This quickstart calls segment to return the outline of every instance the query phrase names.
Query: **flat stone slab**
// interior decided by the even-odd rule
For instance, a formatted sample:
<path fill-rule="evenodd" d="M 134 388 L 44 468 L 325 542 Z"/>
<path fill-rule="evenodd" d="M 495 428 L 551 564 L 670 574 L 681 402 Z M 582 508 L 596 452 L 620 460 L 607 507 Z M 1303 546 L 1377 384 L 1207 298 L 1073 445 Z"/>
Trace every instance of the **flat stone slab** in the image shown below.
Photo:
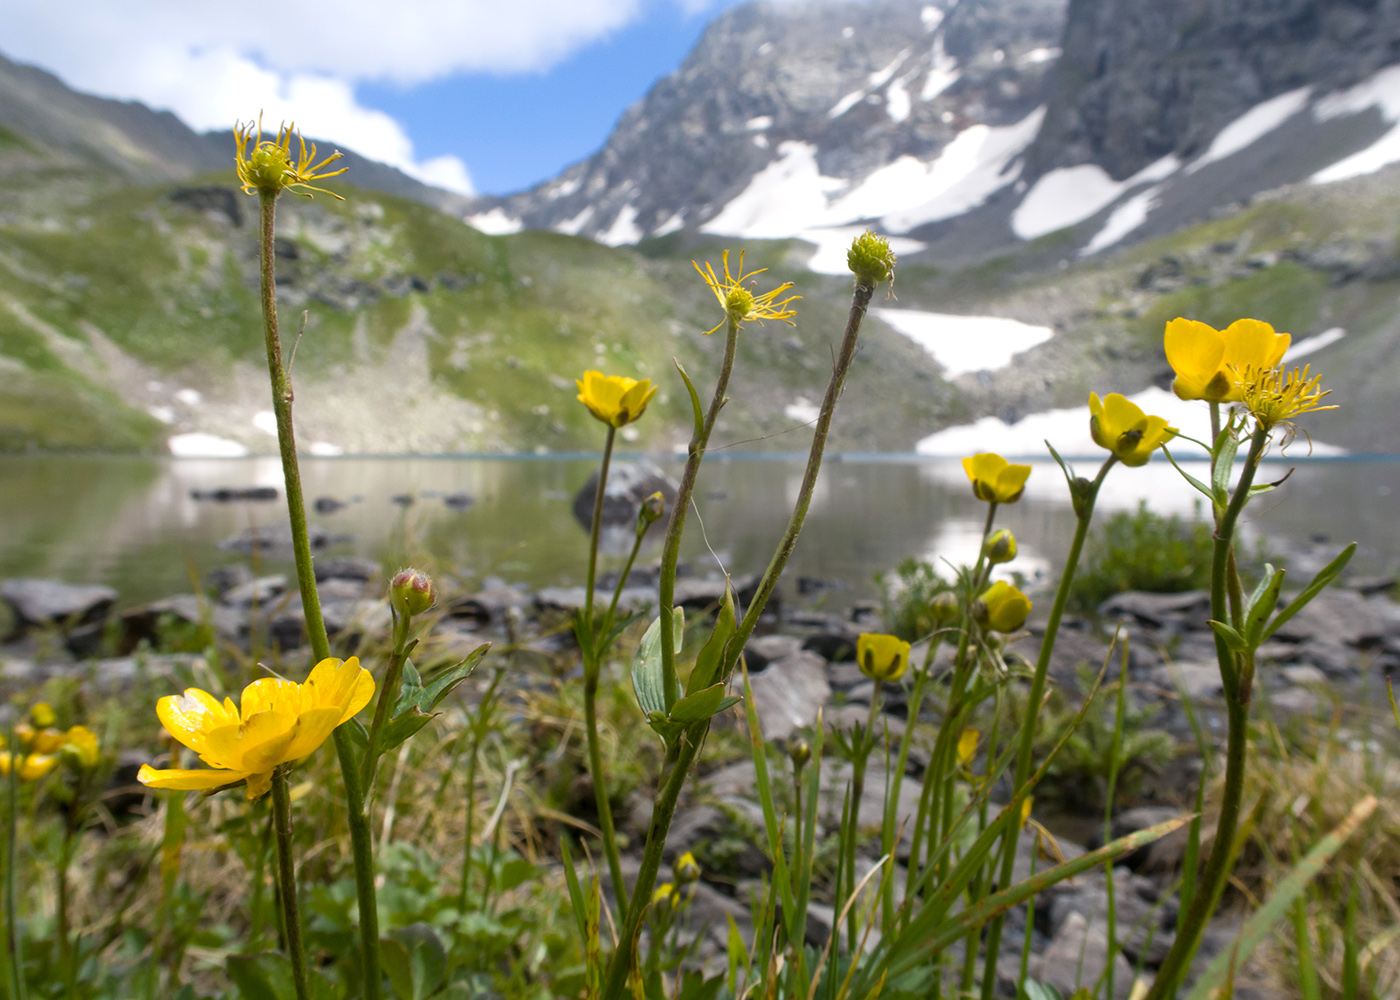
<path fill-rule="evenodd" d="M 111 588 L 99 585 L 77 585 L 54 580 L 27 578 L 13 578 L 0 583 L 0 596 L 13 610 L 21 632 L 27 627 L 44 626 L 72 627 L 102 619 L 119 595 Z"/>

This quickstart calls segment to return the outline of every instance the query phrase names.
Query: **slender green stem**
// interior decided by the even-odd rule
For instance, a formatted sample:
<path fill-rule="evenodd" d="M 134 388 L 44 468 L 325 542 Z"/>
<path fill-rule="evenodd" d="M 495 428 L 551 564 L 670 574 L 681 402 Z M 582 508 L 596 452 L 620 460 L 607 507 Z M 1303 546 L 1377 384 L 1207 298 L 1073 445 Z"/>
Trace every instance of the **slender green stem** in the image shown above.
<path fill-rule="evenodd" d="M 1038 716 L 1045 689 L 1053 648 L 1091 520 L 1098 493 L 1106 476 L 1116 461 L 1116 456 L 1110 455 L 1103 464 L 1094 480 L 1081 488 L 1083 492 L 1076 497 L 1077 526 L 1043 637 L 1027 703 L 1027 720 L 1022 728 L 1012 795 L 1018 795 L 1030 776 Z M 999 951 L 1004 919 L 1000 915 L 991 922 L 987 938 L 987 964 L 982 981 L 982 1000 L 991 1000 L 996 986 L 995 962 Z M 1021 825 L 1016 822 L 1007 825 L 1002 851 L 1002 863 L 999 877 L 991 891 L 999 891 L 1008 887 L 1012 879 Z"/>
<path fill-rule="evenodd" d="M 661 639 L 661 649 L 666 705 L 671 706 L 679 696 L 679 684 L 675 661 L 673 597 L 680 545 L 689 506 L 705 451 L 720 410 L 728 398 L 725 394 L 733 369 L 739 330 L 737 321 L 731 318 L 728 323 L 725 349 L 714 393 L 701 426 L 690 442 L 687 461 L 668 522 L 662 554 L 658 595 Z"/>
<path fill-rule="evenodd" d="M 297 1000 L 309 1000 L 296 885 L 291 814 L 290 796 L 285 768 L 280 768 L 273 773 L 272 792 L 278 861 L 279 895 L 284 916 L 286 945 L 292 968 L 293 983 Z"/>
<path fill-rule="evenodd" d="M 893 849 L 896 833 L 897 811 L 904 775 L 907 768 L 914 730 L 919 716 L 933 658 L 941 638 L 936 632 L 929 640 L 929 647 L 924 667 L 916 677 L 906 714 L 906 722 L 894 771 L 891 775 L 890 790 L 887 798 L 882 825 L 881 856 L 888 854 Z M 894 878 L 885 879 L 881 926 L 887 929 L 892 927 L 895 915 L 894 900 Z M 912 860 L 907 868 L 911 873 L 918 866 Z"/>
<path fill-rule="evenodd" d="M 18 908 L 16 882 L 18 811 L 18 772 L 23 762 L 22 752 L 18 745 L 11 727 L 6 742 L 10 754 L 7 781 L 7 800 L 5 858 L 5 914 L 7 951 L 11 997 L 15 1000 L 23 1000 L 27 995 L 24 982 L 21 933 L 18 923 Z"/>
<path fill-rule="evenodd" d="M 283 364 L 277 320 L 274 245 L 276 194 L 264 192 L 260 194 L 260 286 L 268 366 L 298 582 L 309 641 L 316 661 L 330 657 L 330 649 L 317 591 L 292 421 L 293 392 Z M 356 879 L 360 926 L 365 1000 L 380 1000 L 382 980 L 378 943 L 378 919 L 374 875 L 373 848 L 356 750 L 344 725 L 334 730 L 333 737 L 342 773 Z"/>
<path fill-rule="evenodd" d="M 395 607 L 393 611 L 393 650 L 385 676 L 377 692 L 377 699 L 367 740 L 360 776 L 360 785 L 368 798 L 373 792 L 380 755 L 383 729 L 388 719 L 390 707 L 397 698 L 399 685 L 406 657 L 411 618 L 405 610 Z"/>
<path fill-rule="evenodd" d="M 616 435 L 616 428 L 609 424 L 595 495 L 595 501 L 592 515 L 584 616 L 590 635 L 596 639 L 592 614 L 593 610 L 597 560 L 606 487 Z"/>
<path fill-rule="evenodd" d="M 1229 873 L 1233 844 L 1241 810 L 1248 745 L 1248 722 L 1252 675 L 1252 657 L 1244 664 L 1237 664 L 1235 654 L 1217 634 L 1216 647 L 1226 701 L 1228 727 L 1225 778 L 1215 836 L 1207 863 L 1192 896 L 1189 907 L 1179 920 L 1175 939 L 1145 1000 L 1164 1000 L 1173 995 L 1196 951 L 1206 924 L 1216 908 Z M 1238 484 L 1216 532 L 1212 570 L 1212 618 L 1223 622 L 1227 613 L 1228 564 L 1235 528 L 1249 495 L 1249 491 L 1269 435 L 1268 428 L 1260 424 L 1253 435 L 1250 449 Z"/>
<path fill-rule="evenodd" d="M 636 533 L 633 545 L 617 581 L 604 622 L 603 630 L 605 635 L 610 633 L 615 622 L 616 611 L 622 592 L 626 585 L 646 533 L 646 527 L 640 527 Z"/>

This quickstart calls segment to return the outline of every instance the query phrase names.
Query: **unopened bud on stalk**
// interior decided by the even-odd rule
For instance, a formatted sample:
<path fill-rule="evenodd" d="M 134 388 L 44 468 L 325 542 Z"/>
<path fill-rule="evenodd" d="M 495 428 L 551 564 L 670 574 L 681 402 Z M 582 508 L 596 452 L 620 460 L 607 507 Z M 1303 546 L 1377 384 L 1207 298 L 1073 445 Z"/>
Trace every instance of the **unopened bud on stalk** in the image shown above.
<path fill-rule="evenodd" d="M 811 747 L 806 740 L 799 738 L 789 746 L 788 753 L 799 773 L 811 759 Z"/>
<path fill-rule="evenodd" d="M 657 491 L 644 499 L 639 510 L 636 529 L 638 536 L 644 534 L 652 524 L 661 519 L 667 510 L 664 496 L 661 491 Z"/>
<path fill-rule="evenodd" d="M 687 851 L 676 860 L 673 866 L 673 872 L 677 883 L 684 885 L 697 881 L 701 876 L 701 870 L 693 854 Z"/>
<path fill-rule="evenodd" d="M 929 603 L 929 613 L 935 624 L 944 625 L 951 623 L 959 617 L 960 609 L 957 597 L 952 591 L 943 591 L 935 596 Z"/>
<path fill-rule="evenodd" d="M 859 284 L 872 288 L 885 281 L 892 281 L 896 262 L 896 257 L 890 247 L 888 239 L 868 231 L 855 238 L 848 252 L 848 265 Z"/>
<path fill-rule="evenodd" d="M 984 544 L 983 552 L 989 563 L 993 565 L 1005 563 L 1015 559 L 1017 552 L 1017 545 L 1013 534 L 1007 529 L 1001 529 L 989 536 Z"/>
<path fill-rule="evenodd" d="M 433 582 L 429 576 L 415 569 L 408 568 L 400 571 L 392 580 L 390 586 L 390 596 L 391 602 L 396 611 L 409 617 L 424 613 L 436 603 L 437 595 Z"/>

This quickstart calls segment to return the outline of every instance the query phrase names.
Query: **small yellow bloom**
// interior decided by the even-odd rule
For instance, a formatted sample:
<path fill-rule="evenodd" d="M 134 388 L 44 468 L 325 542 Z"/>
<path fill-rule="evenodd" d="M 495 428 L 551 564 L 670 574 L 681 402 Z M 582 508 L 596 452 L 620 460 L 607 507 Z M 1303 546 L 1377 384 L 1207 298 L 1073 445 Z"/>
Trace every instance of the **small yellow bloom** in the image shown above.
<path fill-rule="evenodd" d="M 673 870 L 677 882 L 685 884 L 697 881 L 701 875 L 701 870 L 693 854 L 687 851 L 678 858 L 673 865 Z"/>
<path fill-rule="evenodd" d="M 100 750 L 97 737 L 87 726 L 75 725 L 66 732 L 62 749 L 83 769 L 91 769 L 100 761 Z"/>
<path fill-rule="evenodd" d="M 963 730 L 959 737 L 957 748 L 958 763 L 965 765 L 973 759 L 979 743 L 980 733 L 976 728 L 968 727 Z"/>
<path fill-rule="evenodd" d="M 595 418 L 615 428 L 619 428 L 640 418 L 659 387 L 652 387 L 649 379 L 640 381 L 626 376 L 604 375 L 600 372 L 591 370 L 585 372 L 582 380 L 575 380 L 579 391 L 577 399 L 585 404 Z"/>
<path fill-rule="evenodd" d="M 981 500 L 1003 504 L 1015 502 L 1022 494 L 1027 480 L 1031 472 L 1031 465 L 1010 464 L 1004 457 L 994 453 L 980 453 L 963 459 L 963 466 L 972 484 L 974 495 Z"/>
<path fill-rule="evenodd" d="M 674 905 L 678 898 L 679 894 L 674 884 L 667 882 L 657 886 L 652 895 L 651 902 L 652 906 L 661 906 Z"/>
<path fill-rule="evenodd" d="M 21 747 L 35 754 L 49 754 L 60 748 L 64 742 L 64 735 L 62 731 L 49 727 L 36 731 L 28 722 L 22 722 L 14 727 L 14 731 Z"/>
<path fill-rule="evenodd" d="M 1033 800 L 1033 796 L 1027 796 L 1022 803 L 1020 814 L 1020 826 L 1024 827 L 1031 814 Z"/>
<path fill-rule="evenodd" d="M 44 728 L 53 727 L 58 719 L 52 706 L 45 702 L 38 702 L 30 709 L 30 717 L 35 725 Z"/>
<path fill-rule="evenodd" d="M 1003 564 L 1014 560 L 1017 554 L 1017 543 L 1013 533 L 1008 529 L 1000 529 L 988 537 L 983 544 L 983 555 L 993 565 Z"/>
<path fill-rule="evenodd" d="M 351 718 L 371 700 L 376 686 L 370 673 L 353 657 L 347 660 L 328 658 L 317 664 L 304 684 L 273 678 L 261 678 L 246 686 L 241 695 L 241 709 L 228 697 L 221 703 L 204 691 L 190 687 L 181 695 L 164 697 L 158 703 L 157 714 L 166 730 L 178 741 L 195 752 L 211 769 L 158 769 L 143 764 L 137 779 L 154 788 L 207 790 L 247 780 L 246 797 L 254 800 L 270 790 L 272 773 L 280 765 L 301 759 L 317 750 L 334 729 Z"/>
<path fill-rule="evenodd" d="M 873 680 L 892 681 L 898 680 L 907 669 L 911 644 L 889 634 L 864 634 L 858 635 L 856 651 L 860 671 Z"/>
<path fill-rule="evenodd" d="M 1032 603 L 1026 595 L 1005 581 L 997 581 L 981 595 L 976 612 L 979 623 L 989 630 L 1004 633 L 1014 632 L 1023 625 L 1032 608 Z"/>
<path fill-rule="evenodd" d="M 796 314 L 787 304 L 802 298 L 794 295 L 778 301 L 778 296 L 792 287 L 793 283 L 787 282 L 768 292 L 756 293 L 753 289 L 744 287 L 744 282 L 766 272 L 766 267 L 746 274 L 743 267 L 744 253 L 740 253 L 738 275 L 732 275 L 728 265 L 728 250 L 722 254 L 723 280 L 718 277 L 711 264 L 707 263 L 703 269 L 693 260 L 693 265 L 712 290 L 726 314 L 726 319 L 737 324 L 750 321 L 777 320 L 793 325 L 790 318 Z M 705 333 L 710 335 L 724 325 L 723 321 Z"/>
<path fill-rule="evenodd" d="M 1092 391 L 1089 398 L 1091 433 L 1094 441 L 1114 454 L 1124 464 L 1130 466 L 1142 466 L 1149 460 L 1153 451 L 1176 436 L 1176 429 L 1169 427 L 1165 418 L 1147 415 L 1142 409 L 1119 393 L 1110 393 L 1102 400 Z"/>
<path fill-rule="evenodd" d="M 1178 317 L 1167 324 L 1164 337 L 1166 358 L 1177 375 L 1172 387 L 1177 396 L 1185 400 L 1238 401 L 1243 397 L 1238 375 L 1247 367 L 1270 368 L 1278 365 L 1291 342 L 1291 336 L 1286 333 L 1276 333 L 1270 324 L 1252 319 L 1239 319 L 1219 332 L 1207 324 Z"/>
<path fill-rule="evenodd" d="M 1252 414 L 1265 428 L 1270 429 L 1304 413 L 1338 408 L 1334 405 L 1321 405 L 1321 399 L 1331 392 L 1320 388 L 1320 376 L 1310 376 L 1309 365 L 1300 370 L 1296 368 L 1289 374 L 1284 366 L 1263 369 L 1247 368 L 1239 373 L 1242 390 L 1242 401 Z"/>
<path fill-rule="evenodd" d="M 327 166 L 343 156 L 338 150 L 316 163 L 317 150 L 313 142 L 308 154 L 305 140 L 295 129 L 294 123 L 280 127 L 275 140 L 263 140 L 261 117 L 254 134 L 252 123 L 235 123 L 236 165 L 238 179 L 244 193 L 277 196 L 283 189 L 291 189 L 311 199 L 313 191 L 325 193 L 340 201 L 345 199 L 333 191 L 311 184 L 345 173 L 348 168 L 326 171 Z M 294 136 L 300 147 L 296 162 L 292 162 L 292 143 Z M 247 150 L 251 140 L 252 151 Z"/>
<path fill-rule="evenodd" d="M 23 782 L 35 781 L 47 775 L 57 766 L 58 758 L 51 754 L 32 753 L 21 755 L 6 751 L 0 753 L 0 776 L 9 778 L 15 760 L 18 759 L 17 777 Z"/>

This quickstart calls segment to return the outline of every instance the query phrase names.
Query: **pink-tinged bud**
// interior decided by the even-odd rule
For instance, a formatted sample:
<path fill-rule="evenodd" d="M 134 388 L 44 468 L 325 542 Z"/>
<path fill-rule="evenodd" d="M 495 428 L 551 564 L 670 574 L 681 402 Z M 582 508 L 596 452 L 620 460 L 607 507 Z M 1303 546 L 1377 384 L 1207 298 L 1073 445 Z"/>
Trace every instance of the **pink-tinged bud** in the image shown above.
<path fill-rule="evenodd" d="M 395 610 L 409 617 L 424 613 L 436 604 L 437 596 L 433 582 L 430 577 L 418 570 L 409 568 L 400 571 L 392 580 L 390 586 L 390 598 Z"/>

